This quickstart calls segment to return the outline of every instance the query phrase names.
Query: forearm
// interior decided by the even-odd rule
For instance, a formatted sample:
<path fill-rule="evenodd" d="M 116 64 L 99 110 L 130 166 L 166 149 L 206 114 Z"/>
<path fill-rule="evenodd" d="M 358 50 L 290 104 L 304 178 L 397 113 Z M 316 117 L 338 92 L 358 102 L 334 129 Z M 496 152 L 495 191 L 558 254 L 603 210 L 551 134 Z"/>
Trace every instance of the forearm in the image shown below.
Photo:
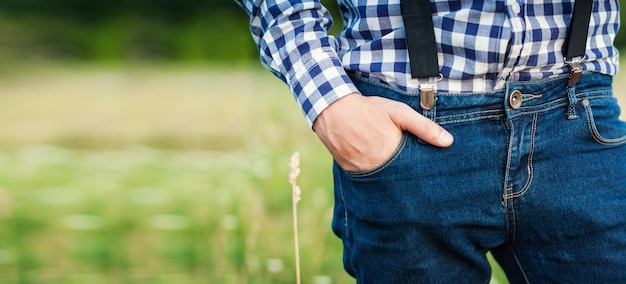
<path fill-rule="evenodd" d="M 344 96 L 358 91 L 351 82 L 344 70 L 336 51 L 338 45 L 333 37 L 328 35 L 328 30 L 333 22 L 331 16 L 318 0 L 303 0 L 297 1 L 275 0 L 236 0 L 250 16 L 250 23 L 252 35 L 260 51 L 262 63 L 282 80 L 288 84 L 291 91 L 300 105 L 310 125 L 314 122 L 318 115 L 329 105 Z"/>

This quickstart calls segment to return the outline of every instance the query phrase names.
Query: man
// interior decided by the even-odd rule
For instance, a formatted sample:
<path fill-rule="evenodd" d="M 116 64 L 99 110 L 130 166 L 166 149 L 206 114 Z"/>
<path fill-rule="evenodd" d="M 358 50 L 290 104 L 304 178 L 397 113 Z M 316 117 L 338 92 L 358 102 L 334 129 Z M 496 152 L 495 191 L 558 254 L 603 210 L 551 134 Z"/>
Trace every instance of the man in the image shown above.
<path fill-rule="evenodd" d="M 489 250 L 505 271 L 511 283 L 626 283 L 626 123 L 619 120 L 619 108 L 612 94 L 611 81 L 618 69 L 618 52 L 612 43 L 619 25 L 618 0 L 594 0 L 577 31 L 570 31 L 574 8 L 574 0 L 540 1 L 433 1 L 416 9 L 431 9 L 439 76 L 417 77 L 411 75 L 429 50 L 416 50 L 405 35 L 422 25 L 411 25 L 401 0 L 338 0 L 345 28 L 337 38 L 327 35 L 332 18 L 318 0 L 236 0 L 251 16 L 251 30 L 266 67 L 288 84 L 313 129 L 335 159 L 335 213 L 332 228 L 344 243 L 344 267 L 360 283 L 487 283 L 490 278 L 490 267 L 485 255 Z M 569 58 L 566 43 L 571 38 L 582 42 L 582 54 Z M 430 39 L 418 35 L 414 42 L 422 43 Z"/>

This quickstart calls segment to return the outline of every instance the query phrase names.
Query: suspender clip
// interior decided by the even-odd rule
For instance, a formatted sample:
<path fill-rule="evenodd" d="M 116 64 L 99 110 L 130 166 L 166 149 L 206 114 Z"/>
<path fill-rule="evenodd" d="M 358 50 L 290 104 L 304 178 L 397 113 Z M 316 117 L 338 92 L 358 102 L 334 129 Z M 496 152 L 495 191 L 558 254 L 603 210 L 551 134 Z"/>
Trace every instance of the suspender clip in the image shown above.
<path fill-rule="evenodd" d="M 582 63 L 585 57 L 574 57 L 576 58 L 569 59 L 565 58 L 565 63 L 569 65 L 570 67 L 570 77 L 568 85 L 568 87 L 572 87 L 575 85 L 582 74 L 583 71 L 581 62 Z"/>
<path fill-rule="evenodd" d="M 420 88 L 420 104 L 422 109 L 426 110 L 430 110 L 434 108 L 435 104 L 435 98 L 434 93 L 435 87 L 437 82 L 443 79 L 443 75 L 439 73 L 439 77 L 434 77 L 422 78 L 422 83 L 420 83 L 420 79 L 415 78 L 414 80 L 419 84 Z"/>

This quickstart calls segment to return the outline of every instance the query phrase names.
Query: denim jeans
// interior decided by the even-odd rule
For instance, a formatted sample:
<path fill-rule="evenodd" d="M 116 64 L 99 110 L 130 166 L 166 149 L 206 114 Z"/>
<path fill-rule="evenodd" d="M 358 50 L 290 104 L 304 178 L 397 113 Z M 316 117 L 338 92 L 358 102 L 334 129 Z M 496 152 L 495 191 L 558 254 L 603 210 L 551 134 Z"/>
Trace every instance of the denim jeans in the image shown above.
<path fill-rule="evenodd" d="M 506 273 L 511 283 L 626 283 L 626 122 L 619 120 L 620 109 L 612 92 L 612 77 L 595 73 L 584 73 L 574 87 L 567 88 L 568 75 L 527 82 L 511 82 L 500 92 L 473 94 L 437 94 L 435 108 L 427 111 L 420 108 L 417 94 L 404 93 L 372 79 L 353 78 L 363 95 L 380 96 L 403 102 L 441 125 L 455 136 L 455 144 L 445 149 L 430 146 L 406 131 L 394 154 L 385 163 L 365 171 L 346 171 L 334 164 L 335 200 L 333 230 L 344 242 L 344 268 L 361 283 L 488 283 L 492 272 L 485 254 L 490 251 Z"/>

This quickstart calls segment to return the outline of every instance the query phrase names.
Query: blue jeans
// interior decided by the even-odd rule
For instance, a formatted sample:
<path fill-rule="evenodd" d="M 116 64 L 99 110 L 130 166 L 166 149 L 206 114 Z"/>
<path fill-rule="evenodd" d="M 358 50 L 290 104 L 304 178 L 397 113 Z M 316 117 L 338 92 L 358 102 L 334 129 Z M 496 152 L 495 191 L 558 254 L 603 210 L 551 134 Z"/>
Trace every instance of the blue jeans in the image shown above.
<path fill-rule="evenodd" d="M 478 94 L 438 94 L 435 108 L 428 111 L 421 110 L 417 94 L 403 93 L 382 83 L 360 78 L 354 80 L 362 94 L 380 96 L 403 102 L 441 125 L 455 136 L 455 144 L 445 149 L 430 146 L 411 134 L 405 133 L 395 153 L 383 164 L 366 171 L 346 171 L 334 164 L 335 200 L 333 230 L 344 242 L 344 268 L 361 283 L 488 283 L 492 272 L 485 254 L 490 251 L 506 273 L 511 283 L 626 283 L 626 122 L 618 120 L 620 108 L 612 94 L 612 77 L 594 73 L 584 73 L 574 88 L 567 88 L 568 77 L 564 75 L 538 81 L 509 83 L 502 92 Z"/>

